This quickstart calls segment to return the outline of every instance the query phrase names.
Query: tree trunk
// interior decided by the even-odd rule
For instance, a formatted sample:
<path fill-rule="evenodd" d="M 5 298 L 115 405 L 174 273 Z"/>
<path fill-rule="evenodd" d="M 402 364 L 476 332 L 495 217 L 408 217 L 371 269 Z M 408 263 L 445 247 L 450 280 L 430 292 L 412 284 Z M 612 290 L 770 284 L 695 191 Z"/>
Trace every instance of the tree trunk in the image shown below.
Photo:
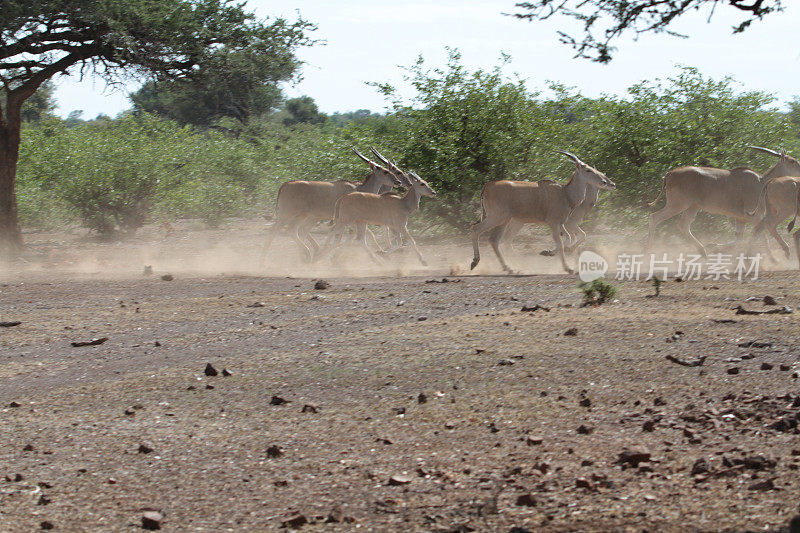
<path fill-rule="evenodd" d="M 0 253 L 10 252 L 14 253 L 20 251 L 23 246 L 23 240 L 18 218 L 17 200 L 15 190 L 16 170 L 19 154 L 21 123 L 21 116 L 13 110 L 8 110 L 6 121 L 0 128 Z"/>

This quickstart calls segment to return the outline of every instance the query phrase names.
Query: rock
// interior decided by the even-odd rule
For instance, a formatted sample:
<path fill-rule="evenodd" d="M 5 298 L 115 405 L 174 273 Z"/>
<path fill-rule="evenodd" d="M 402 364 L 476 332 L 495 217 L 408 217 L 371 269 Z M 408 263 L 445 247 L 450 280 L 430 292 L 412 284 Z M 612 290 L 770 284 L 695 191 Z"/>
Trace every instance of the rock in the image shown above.
<path fill-rule="evenodd" d="M 154 451 L 153 448 L 150 447 L 144 444 L 140 444 L 137 451 L 141 454 L 148 454 Z"/>
<path fill-rule="evenodd" d="M 218 375 L 218 371 L 213 367 L 211 363 L 207 363 L 207 364 L 204 370 L 204 374 L 207 376 L 212 376 L 210 377 L 216 376 Z"/>
<path fill-rule="evenodd" d="M 222 373 L 221 373 L 223 377 L 228 377 L 232 375 L 233 374 L 229 371 L 227 369 L 223 368 Z"/>
<path fill-rule="evenodd" d="M 288 528 L 299 528 L 308 523 L 308 519 L 301 513 L 297 512 L 282 520 L 282 526 Z"/>
<path fill-rule="evenodd" d="M 34 451 L 34 447 L 31 443 L 27 444 L 23 447 L 23 451 Z"/>
<path fill-rule="evenodd" d="M 617 460 L 617 464 L 638 467 L 640 463 L 651 461 L 651 453 L 643 448 L 634 448 L 632 449 L 625 449 L 621 452 L 620 452 Z"/>
<path fill-rule="evenodd" d="M 777 302 L 774 297 L 767 295 L 763 297 L 763 303 L 766 305 L 777 305 Z"/>
<path fill-rule="evenodd" d="M 388 484 L 394 486 L 405 485 L 411 483 L 412 479 L 411 476 L 405 475 L 394 475 L 389 478 Z"/>
<path fill-rule="evenodd" d="M 275 458 L 280 457 L 284 455 L 284 453 L 283 449 L 276 445 L 271 445 L 273 446 L 268 447 L 266 451 L 268 457 L 273 458 Z"/>
<path fill-rule="evenodd" d="M 588 398 L 584 398 L 580 400 L 579 405 L 583 407 L 587 407 L 587 408 L 591 406 L 591 400 Z"/>
<path fill-rule="evenodd" d="M 315 281 L 314 289 L 317 290 L 324 290 L 329 288 L 330 286 L 329 282 L 323 279 L 322 279 Z"/>
<path fill-rule="evenodd" d="M 332 509 L 325 520 L 326 523 L 340 523 L 344 521 L 344 513 L 341 506 L 337 506 Z"/>
<path fill-rule="evenodd" d="M 4 322 L 0 322 L 0 327 L 13 327 L 17 326 L 21 324 L 21 321 L 2 321 Z"/>
<path fill-rule="evenodd" d="M 8 407 L 13 408 L 17 408 L 21 406 L 21 404 L 15 401 L 11 401 L 8 405 Z"/>
<path fill-rule="evenodd" d="M 12 475 L 7 475 L 3 478 L 8 482 L 19 482 L 23 480 L 24 479 L 22 475 L 23 474 L 16 473 Z"/>
<path fill-rule="evenodd" d="M 521 309 L 522 312 L 534 312 L 540 310 L 544 310 L 542 311 L 549 312 L 550 308 L 536 304 L 532 306 L 523 306 Z"/>
<path fill-rule="evenodd" d="M 515 502 L 517 506 L 522 506 L 533 507 L 537 505 L 537 501 L 532 493 L 525 493 L 518 496 Z"/>
<path fill-rule="evenodd" d="M 247 305 L 248 308 L 259 308 L 266 307 L 266 304 L 263 302 L 258 301 L 251 304 Z"/>
<path fill-rule="evenodd" d="M 276 395 L 273 395 L 270 401 L 270 405 L 283 405 L 291 402 L 283 398 Z"/>
<path fill-rule="evenodd" d="M 52 503 L 52 499 L 47 496 L 44 494 L 40 494 L 40 496 L 37 502 L 37 505 L 41 505 L 43 506 Z"/>
<path fill-rule="evenodd" d="M 566 336 L 576 336 L 578 332 L 578 330 L 576 327 L 572 327 L 565 331 L 563 335 Z"/>
<path fill-rule="evenodd" d="M 160 530 L 164 517 L 162 513 L 157 511 L 147 511 L 143 513 L 141 518 L 142 528 L 148 530 Z"/>
<path fill-rule="evenodd" d="M 588 426 L 581 424 L 576 430 L 578 434 L 584 434 L 582 435 L 590 434 L 594 431 L 594 427 Z"/>
<path fill-rule="evenodd" d="M 427 397 L 424 393 L 420 393 L 417 398 L 417 402 L 420 404 L 423 404 L 427 402 Z"/>
<path fill-rule="evenodd" d="M 707 474 L 709 471 L 709 466 L 707 460 L 704 458 L 699 458 L 694 463 L 691 471 L 691 475 L 694 476 L 702 474 Z"/>
<path fill-rule="evenodd" d="M 726 370 L 726 372 L 730 375 L 735 375 L 739 374 L 740 370 L 739 367 L 731 367 Z"/>
<path fill-rule="evenodd" d="M 302 407 L 301 412 L 304 413 L 318 413 L 319 409 L 317 405 L 313 404 L 306 404 Z"/>
<path fill-rule="evenodd" d="M 525 441 L 528 446 L 534 446 L 541 445 L 543 442 L 543 438 L 539 436 L 527 436 L 525 440 Z"/>
<path fill-rule="evenodd" d="M 510 359 L 502 359 L 496 363 L 500 366 L 508 366 L 516 364 L 514 363 L 516 362 Z"/>
<path fill-rule="evenodd" d="M 40 523 L 40 529 L 45 530 L 50 530 L 54 529 L 54 525 L 52 522 L 48 521 L 43 521 L 41 522 Z"/>
<path fill-rule="evenodd" d="M 644 422 L 642 428 L 643 432 L 650 432 L 654 431 L 656 423 L 656 421 L 652 419 Z"/>
<path fill-rule="evenodd" d="M 174 279 L 173 275 L 169 274 L 164 274 L 166 275 L 162 275 L 161 278 L 164 281 L 170 281 L 174 280 Z"/>
<path fill-rule="evenodd" d="M 789 525 L 789 533 L 800 533 L 800 514 L 799 514 L 797 515 L 796 515 L 790 520 Z"/>
<path fill-rule="evenodd" d="M 791 368 L 791 366 L 787 364 L 780 364 L 779 369 L 782 371 L 789 371 Z"/>
<path fill-rule="evenodd" d="M 775 490 L 776 488 L 772 479 L 766 479 L 766 480 L 755 483 L 748 486 L 748 490 L 755 491 L 764 491 Z"/>
<path fill-rule="evenodd" d="M 762 362 L 761 366 L 760 364 L 760 369 L 763 370 L 771 370 L 773 367 L 773 365 L 767 362 Z"/>
<path fill-rule="evenodd" d="M 74 347 L 92 346 L 99 345 L 104 343 L 109 339 L 106 337 L 99 338 L 95 338 L 89 341 L 74 341 L 70 343 Z"/>

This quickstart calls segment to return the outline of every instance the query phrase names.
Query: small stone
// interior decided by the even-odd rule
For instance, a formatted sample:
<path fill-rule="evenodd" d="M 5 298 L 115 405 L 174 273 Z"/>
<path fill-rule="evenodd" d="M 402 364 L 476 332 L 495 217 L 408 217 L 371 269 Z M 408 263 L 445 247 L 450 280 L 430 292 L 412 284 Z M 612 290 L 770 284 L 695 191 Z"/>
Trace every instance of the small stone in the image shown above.
<path fill-rule="evenodd" d="M 789 371 L 791 368 L 791 366 L 787 364 L 780 364 L 779 369 L 782 371 Z"/>
<path fill-rule="evenodd" d="M 289 403 L 289 401 L 283 398 L 276 395 L 273 395 L 270 401 L 270 405 L 283 405 Z"/>
<path fill-rule="evenodd" d="M 212 363 L 207 363 L 207 364 L 204 370 L 204 374 L 211 377 L 216 376 L 218 375 L 218 371 L 210 364 Z"/>
<path fill-rule="evenodd" d="M 13 401 L 8 404 L 8 407 L 13 408 L 17 408 L 21 406 L 21 404 L 15 401 Z"/>
<path fill-rule="evenodd" d="M 229 377 L 233 374 L 231 372 L 224 368 L 223 369 L 221 373 L 223 377 Z"/>
<path fill-rule="evenodd" d="M 205 389 L 209 390 L 213 390 L 215 388 L 214 386 L 210 384 L 206 384 Z"/>
<path fill-rule="evenodd" d="M 417 402 L 420 404 L 423 404 L 427 402 L 427 397 L 424 393 L 420 393 L 417 398 Z"/>
<path fill-rule="evenodd" d="M 157 511 L 147 511 L 143 513 L 141 518 L 142 528 L 148 530 L 160 530 L 164 518 L 163 514 Z"/>
<path fill-rule="evenodd" d="M 772 479 L 766 479 L 766 480 L 752 484 L 748 486 L 748 490 L 755 491 L 765 491 L 774 490 L 776 488 Z"/>
<path fill-rule="evenodd" d="M 324 290 L 329 288 L 330 284 L 325 280 L 320 280 L 316 281 L 314 287 L 315 290 Z"/>
<path fill-rule="evenodd" d="M 26 452 L 30 451 L 34 451 L 34 447 L 31 443 L 27 444 L 23 447 L 23 451 L 27 451 Z"/>
<path fill-rule="evenodd" d="M 796 515 L 790 520 L 789 525 L 789 533 L 800 533 L 800 514 L 799 514 L 797 515 Z"/>
<path fill-rule="evenodd" d="M 54 529 L 54 525 L 52 522 L 46 521 L 42 521 L 40 524 L 40 529 L 45 530 L 50 530 Z"/>
<path fill-rule="evenodd" d="M 541 445 L 543 442 L 543 438 L 539 436 L 527 436 L 525 440 L 527 446 L 534 446 Z"/>
<path fill-rule="evenodd" d="M 773 365 L 767 362 L 762 362 L 761 366 L 760 364 L 760 369 L 763 370 L 771 370 L 773 367 Z"/>
<path fill-rule="evenodd" d="M 727 369 L 726 372 L 731 375 L 735 375 L 739 374 L 740 370 L 739 367 L 731 367 Z"/>
<path fill-rule="evenodd" d="M 318 413 L 319 409 L 317 405 L 313 404 L 306 404 L 302 407 L 301 412 L 304 413 Z"/>
<path fill-rule="evenodd" d="M 410 484 L 412 480 L 411 476 L 405 475 L 394 475 L 389 478 L 388 484 L 394 486 Z"/>
<path fill-rule="evenodd" d="M 154 451 L 153 448 L 150 447 L 144 444 L 140 444 L 138 448 L 138 453 L 143 454 L 148 454 Z"/>
<path fill-rule="evenodd" d="M 563 335 L 566 336 L 576 336 L 578 332 L 578 330 L 576 327 L 572 327 L 565 331 Z"/>
<path fill-rule="evenodd" d="M 281 457 L 284 453 L 283 449 L 276 445 L 273 445 L 268 448 L 267 448 L 266 452 L 268 457 L 273 458 Z"/>
<path fill-rule="evenodd" d="M 648 420 L 643 423 L 642 430 L 645 432 L 650 432 L 654 431 L 656 423 L 655 420 Z"/>
<path fill-rule="evenodd" d="M 636 467 L 641 463 L 650 461 L 651 457 L 651 453 L 645 449 L 639 448 L 635 448 L 633 449 L 626 449 L 619 453 L 617 464 L 624 465 L 628 465 Z"/>
<path fill-rule="evenodd" d="M 763 297 L 763 303 L 766 305 L 777 305 L 777 302 L 774 297 L 767 295 Z"/>
<path fill-rule="evenodd" d="M 581 424 L 576 430 L 578 434 L 581 434 L 585 435 L 590 434 L 594 431 L 594 427 L 588 426 Z"/>
<path fill-rule="evenodd" d="M 325 521 L 327 523 L 340 523 L 344 521 L 344 513 L 341 506 L 335 506 L 330 512 L 327 517 Z"/>
<path fill-rule="evenodd" d="M 51 498 L 50 498 L 44 494 L 40 494 L 40 496 L 37 502 L 37 505 L 42 505 L 42 506 L 50 504 L 52 502 Z"/>
<path fill-rule="evenodd" d="M 516 506 L 522 506 L 533 507 L 537 505 L 535 497 L 532 493 L 526 493 L 518 496 L 516 500 Z"/>
<path fill-rule="evenodd" d="M 704 458 L 699 458 L 694 462 L 691 472 L 691 476 L 696 476 L 702 474 L 707 474 L 709 471 L 709 466 L 707 460 Z"/>
<path fill-rule="evenodd" d="M 510 366 L 515 364 L 515 361 L 514 361 L 510 359 L 502 359 L 496 363 L 500 366 Z"/>
<path fill-rule="evenodd" d="M 580 400 L 579 405 L 583 407 L 587 407 L 587 408 L 591 406 L 591 400 L 588 398 L 584 398 Z"/>
<path fill-rule="evenodd" d="M 308 523 L 308 519 L 302 514 L 298 512 L 293 514 L 287 518 L 282 521 L 282 526 L 288 528 L 298 528 Z"/>
<path fill-rule="evenodd" d="M 584 478 L 576 478 L 575 481 L 575 486 L 578 488 L 588 489 L 590 490 L 594 488 L 594 486 L 592 482 Z"/>

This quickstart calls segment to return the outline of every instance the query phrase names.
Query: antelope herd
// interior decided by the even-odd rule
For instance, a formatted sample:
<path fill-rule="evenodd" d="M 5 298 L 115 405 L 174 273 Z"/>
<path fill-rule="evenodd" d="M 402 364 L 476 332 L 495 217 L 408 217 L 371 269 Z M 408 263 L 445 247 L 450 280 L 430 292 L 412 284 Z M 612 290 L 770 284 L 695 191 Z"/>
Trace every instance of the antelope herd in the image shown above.
<path fill-rule="evenodd" d="M 405 245 L 412 247 L 422 265 L 427 265 L 407 226 L 409 218 L 418 209 L 422 196 L 435 197 L 435 190 L 415 172 L 405 172 L 371 146 L 378 163 L 353 148 L 353 152 L 369 166 L 370 171 L 359 185 L 348 181 L 288 181 L 278 191 L 274 220 L 262 251 L 262 263 L 271 243 L 280 229 L 286 227 L 307 261 L 319 261 L 347 242 L 343 236 L 349 227 L 355 230 L 355 239 L 375 262 Z M 736 237 L 732 244 L 742 243 L 747 223 L 755 225 L 748 247 L 766 230 L 774 237 L 788 258 L 791 250 L 777 231 L 778 224 L 792 217 L 787 230 L 791 232 L 800 213 L 800 162 L 786 153 L 755 146 L 747 147 L 777 157 L 778 161 L 762 175 L 744 167 L 730 169 L 690 166 L 676 168 L 666 173 L 659 196 L 648 205 L 652 206 L 665 194 L 665 207 L 651 214 L 646 249 L 652 249 L 657 226 L 678 215 L 678 229 L 706 257 L 708 249 L 691 233 L 691 224 L 700 211 L 728 216 L 734 220 Z M 479 240 L 482 233 L 489 232 L 489 241 L 504 271 L 512 273 L 501 251 L 502 242 L 509 242 L 526 223 L 549 226 L 556 248 L 542 255 L 559 255 L 564 271 L 571 272 L 565 253 L 573 251 L 585 241 L 586 235 L 579 224 L 596 203 L 600 190 L 613 190 L 617 187 L 604 173 L 585 163 L 571 152 L 557 150 L 577 166 L 566 184 L 548 179 L 533 182 L 503 180 L 484 184 L 480 198 L 481 220 L 470 227 L 474 254 L 471 270 L 480 262 Z M 329 221 L 330 229 L 324 247 L 312 237 L 311 230 L 321 221 Z M 386 227 L 387 248 L 383 249 L 368 225 Z M 799 229 L 793 235 L 800 267 L 800 233 Z M 393 192 L 394 186 L 406 188 L 405 195 Z M 368 235 L 377 251 L 369 248 Z"/>

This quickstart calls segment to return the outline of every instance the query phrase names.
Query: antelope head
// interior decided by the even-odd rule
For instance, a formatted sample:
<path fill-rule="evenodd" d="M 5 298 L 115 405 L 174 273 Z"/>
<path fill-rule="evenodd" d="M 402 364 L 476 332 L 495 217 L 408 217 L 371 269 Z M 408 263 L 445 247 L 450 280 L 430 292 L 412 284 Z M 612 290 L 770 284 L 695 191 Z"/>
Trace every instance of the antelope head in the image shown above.
<path fill-rule="evenodd" d="M 397 176 L 394 172 L 372 161 L 359 152 L 356 148 L 352 148 L 353 152 L 370 166 L 371 172 L 367 179 L 372 178 L 376 180 L 379 185 L 385 185 L 390 188 L 396 186 L 401 186 L 405 185 Z"/>
<path fill-rule="evenodd" d="M 788 155 L 785 149 L 781 149 L 780 152 L 757 146 L 748 145 L 747 147 L 754 150 L 763 152 L 779 158 L 779 161 L 764 174 L 764 179 L 774 177 L 787 176 L 796 176 L 800 175 L 800 162 L 792 156 Z"/>
<path fill-rule="evenodd" d="M 616 185 L 603 173 L 583 162 L 576 156 L 568 151 L 556 150 L 556 152 L 566 156 L 573 160 L 576 165 L 576 173 L 589 185 L 591 185 L 600 189 L 611 190 L 615 189 Z"/>
<path fill-rule="evenodd" d="M 411 171 L 409 174 L 413 182 L 412 187 L 422 196 L 434 197 L 436 195 L 435 191 L 431 188 L 429 184 L 420 177 L 415 172 Z"/>
<path fill-rule="evenodd" d="M 371 146 L 371 150 L 379 160 L 391 170 L 399 179 L 405 187 L 410 188 L 413 184 L 412 179 L 394 163 L 389 160 L 380 154 L 375 148 Z"/>

